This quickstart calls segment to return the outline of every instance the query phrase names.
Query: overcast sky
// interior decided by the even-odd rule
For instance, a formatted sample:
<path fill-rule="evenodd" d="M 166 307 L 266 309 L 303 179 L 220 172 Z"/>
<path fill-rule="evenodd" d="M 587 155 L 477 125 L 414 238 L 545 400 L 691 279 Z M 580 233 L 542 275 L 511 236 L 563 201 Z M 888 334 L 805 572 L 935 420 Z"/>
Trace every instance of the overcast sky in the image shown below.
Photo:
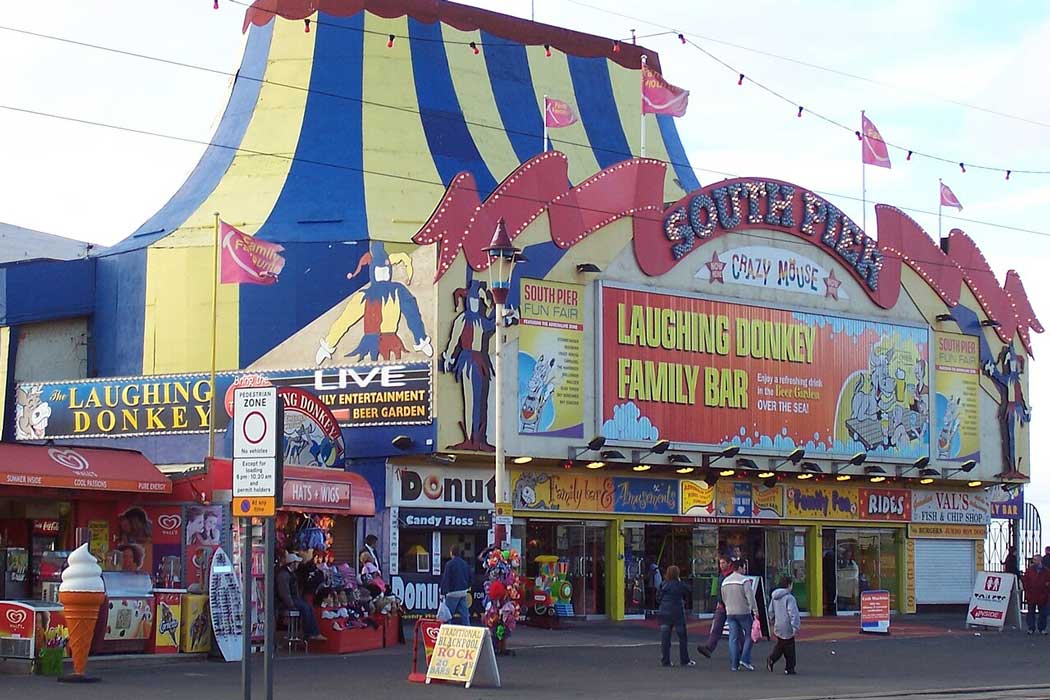
<path fill-rule="evenodd" d="M 1044 76 L 1050 61 L 1050 5 L 1041 1 L 988 3 L 941 0 L 882 2 L 748 2 L 592 0 L 602 11 L 572 0 L 535 0 L 536 20 L 612 37 L 660 32 L 663 25 L 691 34 L 695 41 L 730 65 L 812 110 L 858 129 L 860 109 L 865 109 L 886 140 L 960 161 L 1024 170 L 1050 170 L 1050 83 Z M 107 244 L 123 239 L 170 197 L 200 157 L 203 147 L 0 110 L 0 221 Z M 750 85 L 738 88 L 735 74 L 671 35 L 643 41 L 660 53 L 666 78 L 692 91 L 689 113 L 678 127 L 702 183 L 723 178 L 723 174 L 772 176 L 819 190 L 860 223 L 861 172 L 856 138 L 796 109 Z M 0 30 L 0 103 L 207 141 L 224 109 L 230 79 Z M 964 206 L 963 218 L 1032 230 L 1028 233 L 944 218 L 945 230 L 961 227 L 975 239 L 1001 280 L 1010 267 L 1019 270 L 1037 313 L 1050 324 L 1050 278 L 1044 269 L 1050 256 L 1050 177 L 994 174 L 916 158 L 909 162 L 894 151 L 892 169 L 867 168 L 868 200 L 901 206 L 936 236 L 939 177 L 950 185 Z M 215 12 L 211 0 L 58 0 L 0 4 L 0 24 L 231 71 L 237 68 L 245 40 L 240 30 L 244 7 L 222 0 Z M 1033 500 L 1050 517 L 1050 475 L 1043 465 L 1050 454 L 1045 441 L 1033 439 Z M 1050 366 L 1033 365 L 1031 400 L 1038 435 L 1044 399 L 1050 401 Z M 534 4 L 527 0 L 469 3 L 528 18 Z M 1034 345 L 1038 357 L 1050 344 L 1040 336 Z M 869 232 L 876 232 L 869 204 Z"/>

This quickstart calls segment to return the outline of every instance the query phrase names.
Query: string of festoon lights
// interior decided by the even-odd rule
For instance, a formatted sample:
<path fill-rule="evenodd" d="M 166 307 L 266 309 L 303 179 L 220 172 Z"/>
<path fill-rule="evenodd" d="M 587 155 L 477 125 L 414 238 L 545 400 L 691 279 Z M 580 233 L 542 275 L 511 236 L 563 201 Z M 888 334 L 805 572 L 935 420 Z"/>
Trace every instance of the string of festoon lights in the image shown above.
<path fill-rule="evenodd" d="M 637 36 L 633 29 L 630 38 L 609 40 L 611 53 L 620 53 L 624 43 L 636 44 L 637 40 L 675 35 L 681 44 L 691 47 L 722 66 L 735 77 L 738 86 L 753 85 L 794 108 L 797 119 L 809 114 L 839 129 L 853 134 L 859 142 L 864 138 L 860 130 L 849 126 L 833 118 L 804 106 L 802 102 L 783 94 L 766 83 L 754 79 L 745 72 L 730 64 L 683 33 L 668 30 Z M 393 49 L 398 39 L 439 43 L 452 46 L 461 46 L 479 56 L 482 50 L 503 47 L 520 47 L 519 43 L 506 41 L 459 40 L 430 37 L 409 36 L 305 18 L 304 31 L 309 32 L 312 26 L 328 26 L 336 29 L 354 31 L 377 36 L 385 40 L 386 47 Z M 1050 170 L 1040 170 L 973 163 L 967 159 L 948 158 L 914 146 L 906 146 L 890 141 L 868 137 L 874 140 L 880 140 L 888 148 L 900 152 L 908 162 L 920 158 L 956 166 L 965 174 L 969 170 L 978 170 L 1002 174 L 1008 182 L 1013 175 L 1050 175 Z M 244 0 L 224 0 L 230 3 L 248 8 L 253 4 Z M 546 57 L 552 57 L 552 45 L 548 42 L 543 42 Z M 219 9 L 220 0 L 213 0 L 213 8 Z"/>

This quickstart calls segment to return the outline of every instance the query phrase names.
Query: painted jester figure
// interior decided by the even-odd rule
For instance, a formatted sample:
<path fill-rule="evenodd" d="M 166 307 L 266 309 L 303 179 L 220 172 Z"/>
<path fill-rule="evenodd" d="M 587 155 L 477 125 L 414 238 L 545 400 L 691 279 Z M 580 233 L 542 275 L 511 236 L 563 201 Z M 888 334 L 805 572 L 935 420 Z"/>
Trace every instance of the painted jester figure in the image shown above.
<path fill-rule="evenodd" d="M 454 293 L 454 302 L 457 309 L 462 303 L 463 309 L 454 320 L 447 347 L 442 354 L 441 369 L 453 373 L 462 390 L 464 411 L 460 425 L 465 440 L 449 449 L 468 449 L 492 452 L 495 448 L 487 441 L 488 399 L 493 370 L 490 354 L 490 348 L 496 328 L 494 307 L 486 285 L 476 280 L 470 280 L 466 288 L 457 289 Z"/>
<path fill-rule="evenodd" d="M 339 318 L 332 324 L 327 335 L 321 339 L 315 358 L 317 365 L 331 359 L 339 340 L 358 322 L 364 322 L 364 334 L 356 348 L 348 353 L 347 357 L 355 356 L 359 359 L 399 359 L 406 349 L 398 333 L 403 318 L 416 341 L 412 349 L 429 357 L 433 356 L 433 348 L 422 319 L 417 300 L 404 284 L 392 280 L 392 267 L 396 264 L 404 265 L 409 283 L 412 277 L 412 259 L 405 253 L 388 254 L 382 242 L 372 241 L 368 252 L 362 256 L 355 271 L 346 276 L 353 280 L 367 264 L 370 283 L 351 296 Z"/>

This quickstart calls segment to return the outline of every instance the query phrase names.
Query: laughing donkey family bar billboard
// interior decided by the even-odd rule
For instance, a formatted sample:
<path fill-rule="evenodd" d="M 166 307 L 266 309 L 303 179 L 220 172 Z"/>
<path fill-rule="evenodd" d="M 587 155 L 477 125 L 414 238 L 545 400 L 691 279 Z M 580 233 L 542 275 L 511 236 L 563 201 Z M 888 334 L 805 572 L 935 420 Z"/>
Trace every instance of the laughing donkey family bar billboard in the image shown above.
<path fill-rule="evenodd" d="M 680 443 L 705 444 L 735 443 L 759 449 L 782 449 L 802 445 L 810 454 L 849 455 L 862 451 L 884 458 L 912 459 L 929 454 L 928 329 L 606 286 L 602 288 L 602 387 L 603 435 L 622 440 L 668 439 Z"/>

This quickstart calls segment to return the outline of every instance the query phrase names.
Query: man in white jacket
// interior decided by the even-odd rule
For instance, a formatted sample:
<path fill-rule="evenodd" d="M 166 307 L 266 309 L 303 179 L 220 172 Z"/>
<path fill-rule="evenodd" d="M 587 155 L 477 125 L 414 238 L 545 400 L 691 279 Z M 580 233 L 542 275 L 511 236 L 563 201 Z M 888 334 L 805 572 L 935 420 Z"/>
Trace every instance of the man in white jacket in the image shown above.
<path fill-rule="evenodd" d="M 721 586 L 721 595 L 725 606 L 730 637 L 730 671 L 742 670 L 755 671 L 751 662 L 752 640 L 751 635 L 752 622 L 757 611 L 755 596 L 752 584 L 742 573 L 744 566 L 743 560 L 733 562 L 733 573 L 725 578 Z"/>
<path fill-rule="evenodd" d="M 777 639 L 776 643 L 767 661 L 767 668 L 771 673 L 782 655 L 785 659 L 786 665 L 785 675 L 795 675 L 796 659 L 795 638 L 800 628 L 801 622 L 797 601 L 791 592 L 793 581 L 790 577 L 784 576 L 779 581 L 779 587 L 772 594 L 767 611 L 769 623 Z"/>

